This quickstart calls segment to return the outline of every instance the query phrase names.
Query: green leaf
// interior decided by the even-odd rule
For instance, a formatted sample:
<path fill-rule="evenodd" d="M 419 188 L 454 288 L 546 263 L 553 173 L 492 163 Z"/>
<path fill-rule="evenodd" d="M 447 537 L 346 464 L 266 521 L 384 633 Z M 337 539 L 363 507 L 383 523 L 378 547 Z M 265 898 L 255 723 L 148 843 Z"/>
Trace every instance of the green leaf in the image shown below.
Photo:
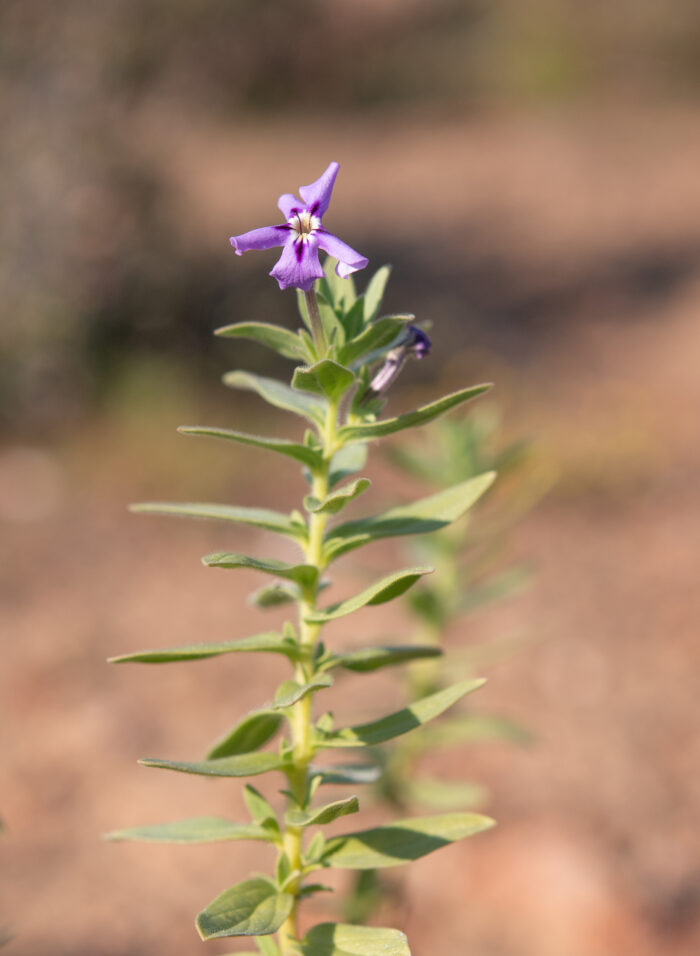
<path fill-rule="evenodd" d="M 272 934 L 278 930 L 291 911 L 294 899 L 290 894 L 278 892 L 273 883 L 263 878 L 252 878 L 235 885 L 222 893 L 196 916 L 196 926 L 202 940 L 233 936 L 259 936 Z"/>
<path fill-rule="evenodd" d="M 249 714 L 216 742 L 206 755 L 206 760 L 213 760 L 235 755 L 245 754 L 259 749 L 275 736 L 282 722 L 282 716 L 270 710 L 258 710 Z"/>
<path fill-rule="evenodd" d="M 269 841 L 269 833 L 260 826 L 236 823 L 216 817 L 199 817 L 191 819 L 113 831 L 105 835 L 105 839 L 116 841 L 133 841 L 172 844 L 198 844 L 232 840 L 252 840 Z"/>
<path fill-rule="evenodd" d="M 364 295 L 365 307 L 365 320 L 368 322 L 372 321 L 378 315 L 384 295 L 386 285 L 391 273 L 391 265 L 384 265 L 377 270 L 370 280 Z"/>
<path fill-rule="evenodd" d="M 286 681 L 278 688 L 273 705 L 276 709 L 281 709 L 289 707 L 310 694 L 318 690 L 326 688 L 332 685 L 333 681 L 329 674 L 320 673 L 313 678 L 308 683 L 302 684 L 292 680 Z"/>
<path fill-rule="evenodd" d="M 348 834 L 329 840 L 323 858 L 327 864 L 337 868 L 370 869 L 400 865 L 416 860 L 440 848 L 490 828 L 496 824 L 492 819 L 475 813 L 454 813 L 433 817 L 408 819 L 384 826 Z"/>
<path fill-rule="evenodd" d="M 362 296 L 355 300 L 352 306 L 341 314 L 340 320 L 345 332 L 345 341 L 348 342 L 358 336 L 362 329 L 364 322 L 364 297 Z"/>
<path fill-rule="evenodd" d="M 435 646 L 408 645 L 402 646 L 389 646 L 362 648 L 337 655 L 333 655 L 324 667 L 328 669 L 338 667 L 360 673 L 364 673 L 414 660 L 442 656 L 442 650 Z"/>
<path fill-rule="evenodd" d="M 317 303 L 321 321 L 327 340 L 331 346 L 342 345 L 345 339 L 345 333 L 332 302 L 332 298 L 331 294 L 327 288 L 323 286 L 323 280 L 322 279 L 317 288 Z"/>
<path fill-rule="evenodd" d="M 176 771 L 190 774 L 219 777 L 237 777 L 254 776 L 270 771 L 283 769 L 286 765 L 285 761 L 277 754 L 265 752 L 257 752 L 218 759 L 192 762 L 186 762 L 146 758 L 137 761 L 143 766 Z"/>
<path fill-rule="evenodd" d="M 359 808 L 358 797 L 352 796 L 343 800 L 336 801 L 314 810 L 307 811 L 291 810 L 286 813 L 285 820 L 289 826 L 300 827 L 306 827 L 314 825 L 325 825 L 342 816 L 358 812 Z"/>
<path fill-rule="evenodd" d="M 338 260 L 330 256 L 326 256 L 323 267 L 324 271 L 324 277 L 319 283 L 322 293 L 327 296 L 332 305 L 341 311 L 351 308 L 355 301 L 356 295 L 353 277 L 351 276 L 345 278 L 338 275 L 337 270 Z"/>
<path fill-rule="evenodd" d="M 383 317 L 373 322 L 362 331 L 360 335 L 345 345 L 338 353 L 338 360 L 344 365 L 350 366 L 361 357 L 370 353 L 383 351 L 395 340 L 406 324 L 415 319 L 414 315 L 403 314 Z"/>
<path fill-rule="evenodd" d="M 307 446 L 284 439 L 269 438 L 221 428 L 198 426 L 181 426 L 177 431 L 186 435 L 217 438 L 276 452 L 300 462 L 312 470 L 318 468 L 322 461 L 321 453 Z"/>
<path fill-rule="evenodd" d="M 298 335 L 286 329 L 276 325 L 257 322 L 242 322 L 216 329 L 214 335 L 225 337 L 250 339 L 270 348 L 285 357 L 295 360 L 301 359 L 305 361 L 307 357 L 304 347 Z"/>
<path fill-rule="evenodd" d="M 279 949 L 271 936 L 260 936 L 262 937 L 257 937 L 255 941 L 259 951 L 264 956 L 279 956 Z"/>
<path fill-rule="evenodd" d="M 460 682 L 436 693 L 423 698 L 409 706 L 373 722 L 342 729 L 325 735 L 320 735 L 319 745 L 325 747 L 353 747 L 379 744 L 404 734 L 436 718 L 463 697 L 485 684 L 485 679 L 472 679 Z"/>
<path fill-rule="evenodd" d="M 317 611 L 307 616 L 306 621 L 310 623 L 323 623 L 352 613 L 366 606 L 375 606 L 389 601 L 401 595 L 413 585 L 421 576 L 432 572 L 432 568 L 414 568 L 396 572 L 381 579 L 351 598 L 331 606 L 324 610 Z"/>
<path fill-rule="evenodd" d="M 345 508 L 348 504 L 371 486 L 371 480 L 364 478 L 360 478 L 338 489 L 327 496 L 322 501 L 312 496 L 307 496 L 304 500 L 305 509 L 312 513 L 335 515 Z"/>
<path fill-rule="evenodd" d="M 404 791 L 410 802 L 437 810 L 444 811 L 477 807 L 485 803 L 488 793 L 485 787 L 477 783 L 454 781 L 426 778 L 420 778 L 413 780 L 408 780 L 403 782 Z"/>
<path fill-rule="evenodd" d="M 288 515 L 267 509 L 204 503 L 149 503 L 130 505 L 130 511 L 137 513 L 223 520 L 258 527 L 294 538 L 303 538 L 306 534 L 304 525 L 295 524 Z"/>
<path fill-rule="evenodd" d="M 411 956 L 406 936 L 398 930 L 342 924 L 325 923 L 317 925 L 310 930 L 300 944 L 303 956 Z"/>
<path fill-rule="evenodd" d="M 329 474 L 329 484 L 331 488 L 346 477 L 364 468 L 367 460 L 367 445 L 358 443 L 346 445 L 333 455 L 330 465 Z"/>
<path fill-rule="evenodd" d="M 341 524 L 333 529 L 326 540 L 325 553 L 328 559 L 334 559 L 364 544 L 387 537 L 434 532 L 443 528 L 458 519 L 471 508 L 492 484 L 496 476 L 495 472 L 488 472 L 407 505 L 398 506 L 379 514 Z"/>
<path fill-rule="evenodd" d="M 319 777 L 322 784 L 357 785 L 371 784 L 376 782 L 381 775 L 381 769 L 375 764 L 336 764 L 325 766 L 318 766 L 310 765 L 309 770 L 312 776 Z"/>
<path fill-rule="evenodd" d="M 168 648 L 140 651 L 114 657 L 107 659 L 111 663 L 133 662 L 153 664 L 204 659 L 229 653 L 248 652 L 267 652 L 283 654 L 291 660 L 297 660 L 298 649 L 294 642 L 275 632 L 268 632 L 241 639 L 215 643 L 205 643 Z"/>
<path fill-rule="evenodd" d="M 387 436 L 408 428 L 424 425 L 457 406 L 482 394 L 492 388 L 491 383 L 464 389 L 446 396 L 420 408 L 393 418 L 382 420 L 376 422 L 345 426 L 339 430 L 338 437 L 340 441 L 345 442 L 364 441 Z"/>
<path fill-rule="evenodd" d="M 529 743 L 532 739 L 531 733 L 517 723 L 507 718 L 494 715 L 476 714 L 460 714 L 425 732 L 427 747 L 440 747 L 485 741 L 506 740 L 521 744 Z"/>
<path fill-rule="evenodd" d="M 343 366 L 329 359 L 324 359 L 309 367 L 298 366 L 295 370 L 292 381 L 292 388 L 326 397 L 330 402 L 337 403 L 354 383 L 355 379 L 353 372 Z"/>
<path fill-rule="evenodd" d="M 229 387 L 245 390 L 253 391 L 270 404 L 284 410 L 303 417 L 316 424 L 322 425 L 325 414 L 324 402 L 315 396 L 306 395 L 277 380 L 242 371 L 233 371 L 224 375 L 223 382 Z"/>
<path fill-rule="evenodd" d="M 300 597 L 299 592 L 295 585 L 280 582 L 264 586 L 251 593 L 248 599 L 250 603 L 262 609 L 274 608 L 283 605 L 295 602 Z"/>
<path fill-rule="evenodd" d="M 243 795 L 246 806 L 254 822 L 261 825 L 270 820 L 276 821 L 276 815 L 272 807 L 259 791 L 250 784 L 245 784 L 243 791 Z"/>
<path fill-rule="evenodd" d="M 302 587 L 313 587 L 318 574 L 318 569 L 312 565 L 292 565 L 276 559 L 261 560 L 237 553 L 225 552 L 219 552 L 207 555 L 202 558 L 202 563 L 209 567 L 214 567 L 230 569 L 237 569 L 241 568 L 255 570 L 291 581 L 298 584 Z"/>

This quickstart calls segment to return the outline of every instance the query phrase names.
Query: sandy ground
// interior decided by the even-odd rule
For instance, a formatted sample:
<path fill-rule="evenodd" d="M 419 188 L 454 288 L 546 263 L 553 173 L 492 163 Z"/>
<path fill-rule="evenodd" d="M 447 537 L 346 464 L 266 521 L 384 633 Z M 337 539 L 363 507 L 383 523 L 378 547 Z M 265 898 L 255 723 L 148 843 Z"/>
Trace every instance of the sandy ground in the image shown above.
<path fill-rule="evenodd" d="M 481 956 L 689 956 L 700 948 L 700 793 L 697 688 L 698 555 L 700 454 L 697 439 L 700 267 L 690 252 L 689 264 L 635 322 L 628 297 L 581 295 L 572 314 L 586 312 L 587 321 L 558 330 L 525 365 L 507 370 L 506 408 L 514 427 L 541 436 L 543 453 L 561 475 L 554 493 L 517 530 L 512 549 L 537 567 L 537 584 L 525 597 L 473 618 L 452 640 L 479 642 L 522 630 L 536 639 L 528 649 L 493 669 L 479 705 L 524 721 L 537 735 L 531 748 L 484 744 L 439 758 L 436 769 L 486 782 L 499 829 L 415 863 L 406 875 L 409 903 L 400 916 L 418 956 L 432 952 Z M 98 834 L 115 827 L 202 814 L 242 814 L 238 784 L 147 771 L 136 766 L 138 756 L 192 757 L 241 713 L 269 698 L 285 666 L 241 659 L 160 668 L 106 667 L 104 657 L 130 649 L 240 636 L 267 628 L 269 621 L 244 603 L 254 578 L 200 568 L 199 555 L 223 547 L 263 554 L 270 543 L 256 533 L 126 516 L 123 503 L 153 492 L 148 443 L 110 446 L 109 434 L 94 434 L 100 465 L 86 468 L 75 447 L 17 468 L 17 447 L 5 449 L 0 466 L 4 505 L 1 550 L 3 820 L 1 920 L 15 935 L 7 956 L 183 954 L 203 951 L 192 929 L 192 914 L 226 885 L 265 865 L 256 846 L 159 848 L 102 844 Z M 694 250 L 700 238 L 697 129 L 685 120 L 609 128 L 610 136 L 591 137 L 589 128 L 534 129 L 513 122 L 495 130 L 454 131 L 447 179 L 463 167 L 472 209 L 500 219 L 507 246 L 540 271 L 554 261 L 558 277 L 582 262 L 604 262 L 634 247 Z M 437 206 L 429 201 L 431 150 L 445 129 L 411 140 L 409 128 L 402 143 L 385 130 L 358 176 L 367 178 L 395 149 L 401 157 L 396 183 L 419 183 L 403 227 L 430 216 L 462 224 L 472 213 L 441 191 Z M 182 215 L 209 235 L 213 216 L 225 231 L 233 211 L 218 209 L 215 197 L 232 189 L 222 144 L 220 169 L 196 186 L 196 130 L 183 143 L 167 174 L 181 177 Z M 337 717 L 375 714 L 377 694 L 399 701 L 399 689 L 380 677 L 344 680 Z M 402 630 L 400 610 L 371 609 L 331 633 L 339 646 Z M 241 451 L 239 465 L 217 465 L 239 503 L 260 503 L 261 465 Z M 361 561 L 346 561 L 338 594 L 364 581 Z M 16 474 L 32 474 L 41 494 L 33 506 Z M 394 552 L 380 548 L 367 560 L 375 567 L 390 567 Z M 167 445 L 168 468 L 193 449 Z M 278 506 L 291 505 L 301 488 L 294 477 Z M 254 213 L 256 177 L 240 203 Z M 249 140 L 240 162 L 252 166 L 256 152 Z M 641 148 L 657 131 L 654 157 Z M 214 187 L 217 174 L 229 181 L 227 191 Z M 211 944 L 214 955 L 236 947 Z M 327 919 L 330 902 L 314 913 Z"/>

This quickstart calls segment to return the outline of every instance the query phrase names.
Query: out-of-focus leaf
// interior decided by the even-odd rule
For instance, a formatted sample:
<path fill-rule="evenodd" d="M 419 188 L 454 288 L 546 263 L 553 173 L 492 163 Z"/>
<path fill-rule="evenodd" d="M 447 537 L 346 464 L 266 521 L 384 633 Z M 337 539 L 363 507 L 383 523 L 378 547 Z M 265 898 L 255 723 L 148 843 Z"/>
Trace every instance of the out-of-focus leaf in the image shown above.
<path fill-rule="evenodd" d="M 333 492 L 321 500 L 311 496 L 307 496 L 304 501 L 304 506 L 308 512 L 334 515 L 340 512 L 354 499 L 370 487 L 371 483 L 369 479 L 360 478 Z"/>
<path fill-rule="evenodd" d="M 337 868 L 372 869 L 406 864 L 445 846 L 488 829 L 496 824 L 492 819 L 475 813 L 453 813 L 440 816 L 408 819 L 384 826 L 336 837 L 328 841 L 323 859 L 327 864 Z"/>
<path fill-rule="evenodd" d="M 410 645 L 400 646 L 392 646 L 361 648 L 332 656 L 324 667 L 328 669 L 339 666 L 345 669 L 360 673 L 370 672 L 384 667 L 391 666 L 414 660 L 441 656 L 442 651 L 439 647 L 433 646 Z"/>
<path fill-rule="evenodd" d="M 325 766 L 309 766 L 311 775 L 319 777 L 322 784 L 356 785 L 374 784 L 379 778 L 381 774 L 380 768 L 374 764 L 336 764 Z"/>
<path fill-rule="evenodd" d="M 105 839 L 116 841 L 133 841 L 172 844 L 198 844 L 234 840 L 250 840 L 269 841 L 270 837 L 268 832 L 260 826 L 249 824 L 241 824 L 215 817 L 200 817 L 184 820 L 113 831 L 105 835 Z"/>
<path fill-rule="evenodd" d="M 531 742 L 533 736 L 521 725 L 505 717 L 474 713 L 476 714 L 461 714 L 425 731 L 427 748 L 434 748 L 471 742 L 478 742 L 498 740 L 508 740 L 515 743 L 524 744 Z"/>
<path fill-rule="evenodd" d="M 391 273 L 391 265 L 384 265 L 377 270 L 372 277 L 369 282 L 364 295 L 365 310 L 364 314 L 366 322 L 370 322 L 374 320 L 379 312 L 387 283 Z"/>
<path fill-rule="evenodd" d="M 488 790 L 480 784 L 471 782 L 449 781 L 437 779 L 419 777 L 403 781 L 402 786 L 407 797 L 410 802 L 435 810 L 444 811 L 460 809 L 473 809 L 484 805 L 488 796 Z"/>
<path fill-rule="evenodd" d="M 451 409 L 480 395 L 489 390 L 492 386 L 487 383 L 458 391 L 412 411 L 393 418 L 367 423 L 345 426 L 339 430 L 339 440 L 348 442 L 368 440 L 387 436 L 408 428 L 420 426 L 428 423 Z"/>
<path fill-rule="evenodd" d="M 316 424 L 322 424 L 325 416 L 325 403 L 317 397 L 304 394 L 277 380 L 242 371 L 233 371 L 224 375 L 223 380 L 224 384 L 232 388 L 253 391 L 270 404 L 281 409 L 303 417 Z"/>
<path fill-rule="evenodd" d="M 279 714 L 270 710 L 259 710 L 249 714 L 216 742 L 205 756 L 208 761 L 230 756 L 249 753 L 259 749 L 275 736 L 280 727 L 283 717 Z"/>
<path fill-rule="evenodd" d="M 486 682 L 482 678 L 463 681 L 421 699 L 409 706 L 375 721 L 364 724 L 346 728 L 324 735 L 319 735 L 319 747 L 352 747 L 376 745 L 404 734 L 436 718 L 463 697 L 477 689 Z"/>
<path fill-rule="evenodd" d="M 308 623 L 323 623 L 352 613 L 366 606 L 375 606 L 389 601 L 401 595 L 417 581 L 422 575 L 431 573 L 432 568 L 414 568 L 393 573 L 381 579 L 351 598 L 331 606 L 324 610 L 320 610 L 308 615 L 306 619 Z"/>
<path fill-rule="evenodd" d="M 198 437 L 213 437 L 276 452 L 300 462 L 313 470 L 318 467 L 322 460 L 320 452 L 305 445 L 286 440 L 253 435 L 237 431 L 214 427 L 194 426 L 180 426 L 177 431 L 183 434 Z"/>
<path fill-rule="evenodd" d="M 305 537 L 306 532 L 304 525 L 293 522 L 289 515 L 267 509 L 205 503 L 148 503 L 131 504 L 130 511 L 137 513 L 221 520 L 257 527 L 297 539 Z"/>
<path fill-rule="evenodd" d="M 259 951 L 264 956 L 279 956 L 279 949 L 272 936 L 263 936 L 257 937 L 255 941 Z"/>
<path fill-rule="evenodd" d="M 310 811 L 292 810 L 288 811 L 284 818 L 288 825 L 296 827 L 306 827 L 314 825 L 325 825 L 342 816 L 358 812 L 359 808 L 359 802 L 357 796 L 352 796 L 343 800 L 336 801 L 319 808 Z"/>
<path fill-rule="evenodd" d="M 234 936 L 257 936 L 268 935 L 277 931 L 290 913 L 295 899 L 290 894 L 280 893 L 272 882 L 262 878 L 252 878 L 235 885 L 222 893 L 197 915 L 195 923 L 202 940 Z"/>
<path fill-rule="evenodd" d="M 169 770 L 197 775 L 221 777 L 237 777 L 254 776 L 270 771 L 279 770 L 286 766 L 284 760 L 277 754 L 265 752 L 255 752 L 218 759 L 190 762 L 175 761 L 152 758 L 145 758 L 137 761 L 143 766 Z"/>
<path fill-rule="evenodd" d="M 325 552 L 328 559 L 334 559 L 364 544 L 387 537 L 414 534 L 430 533 L 441 529 L 458 519 L 471 508 L 492 484 L 496 476 L 494 472 L 488 472 L 412 503 L 395 507 L 376 515 L 343 523 L 332 530 L 326 541 Z"/>
<path fill-rule="evenodd" d="M 341 924 L 325 923 L 313 927 L 301 942 L 301 956 L 411 956 L 406 936 L 399 930 Z"/>
<path fill-rule="evenodd" d="M 223 654 L 243 652 L 267 652 L 283 654 L 291 660 L 296 660 L 298 653 L 298 648 L 295 642 L 275 632 L 264 633 L 236 640 L 221 642 L 212 642 L 168 648 L 140 651 L 114 657 L 108 659 L 110 663 L 136 662 L 141 663 L 164 663 L 205 659 Z"/>
<path fill-rule="evenodd" d="M 338 482 L 364 468 L 367 460 L 367 446 L 360 443 L 354 443 L 345 446 L 333 455 L 329 471 L 329 487 L 333 488 Z"/>

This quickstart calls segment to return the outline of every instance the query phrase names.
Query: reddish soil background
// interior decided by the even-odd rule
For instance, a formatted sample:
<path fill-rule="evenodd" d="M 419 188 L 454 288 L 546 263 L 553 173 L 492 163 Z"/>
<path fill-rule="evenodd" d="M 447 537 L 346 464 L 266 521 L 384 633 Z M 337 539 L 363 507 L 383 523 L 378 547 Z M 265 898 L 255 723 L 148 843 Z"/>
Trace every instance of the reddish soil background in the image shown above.
<path fill-rule="evenodd" d="M 483 246 L 507 252 L 521 289 L 576 288 L 563 322 L 520 362 L 498 351 L 465 357 L 464 365 L 496 379 L 509 434 L 534 435 L 556 486 L 513 535 L 512 552 L 536 567 L 536 584 L 526 596 L 473 617 L 450 637 L 455 644 L 490 641 L 505 633 L 526 633 L 530 646 L 491 670 L 478 706 L 523 721 L 536 735 L 530 748 L 485 744 L 440 756 L 436 769 L 486 783 L 499 828 L 419 861 L 404 872 L 408 904 L 397 914 L 416 954 L 492 956 L 689 956 L 700 950 L 700 746 L 697 696 L 700 510 L 698 428 L 700 329 L 700 125 L 696 114 L 600 117 L 490 122 L 362 127 L 372 152 L 359 152 L 357 128 L 250 127 L 233 136 L 144 118 L 143 146 L 178 187 L 179 218 L 205 245 L 237 223 L 255 222 L 279 173 L 274 146 L 300 136 L 307 149 L 329 137 L 348 169 L 348 192 L 339 192 L 333 220 L 390 242 L 393 233 L 483 223 Z M 269 864 L 257 845 L 190 848 L 111 845 L 98 835 L 112 828 L 200 814 L 242 814 L 239 784 L 141 770 L 138 756 L 191 758 L 238 716 L 271 696 L 285 666 L 250 658 L 156 668 L 107 667 L 106 656 L 144 647 L 244 636 L 274 622 L 244 603 L 255 578 L 201 568 L 199 555 L 221 548 L 270 554 L 270 540 L 249 531 L 128 516 L 124 504 L 138 498 L 201 496 L 286 507 L 297 501 L 302 485 L 290 466 L 278 501 L 271 501 L 262 461 L 252 452 L 211 449 L 171 436 L 173 426 L 200 413 L 180 406 L 150 420 L 105 418 L 80 428 L 70 440 L 44 449 L 7 444 L 0 458 L 1 541 L 0 616 L 4 836 L 0 920 L 12 935 L 7 956 L 131 956 L 233 951 L 236 945 L 199 943 L 192 927 L 193 913 L 227 885 Z M 339 721 L 373 714 L 401 696 L 395 683 L 380 677 L 344 679 L 336 709 Z M 671 280 L 632 290 L 624 281 L 605 281 L 605 266 L 652 248 L 681 263 Z M 402 611 L 373 608 L 328 632 L 338 646 L 402 632 Z M 344 564 L 337 595 L 364 582 L 369 569 L 396 567 L 397 551 L 379 548 Z M 451 362 L 443 384 L 464 379 L 458 361 Z M 314 917 L 329 918 L 332 901 L 315 903 Z M 425 247 L 426 263 L 440 256 L 440 240 Z M 409 407 L 405 391 L 392 399 L 392 408 Z M 385 168 L 393 169 L 390 190 L 380 180 Z M 375 465 L 379 485 L 390 476 Z M 243 423 L 234 407 L 229 424 Z"/>

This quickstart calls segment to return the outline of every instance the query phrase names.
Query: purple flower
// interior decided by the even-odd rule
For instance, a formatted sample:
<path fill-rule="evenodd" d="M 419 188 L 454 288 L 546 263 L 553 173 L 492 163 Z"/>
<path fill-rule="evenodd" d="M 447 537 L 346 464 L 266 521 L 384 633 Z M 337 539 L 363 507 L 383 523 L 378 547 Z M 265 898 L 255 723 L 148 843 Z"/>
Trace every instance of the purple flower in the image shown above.
<path fill-rule="evenodd" d="M 421 360 L 429 354 L 432 343 L 427 334 L 417 326 L 407 325 L 403 336 L 398 345 L 388 352 L 382 365 L 371 380 L 363 401 L 373 397 L 377 397 L 388 390 L 400 373 L 407 359 L 411 357 Z"/>
<path fill-rule="evenodd" d="M 252 249 L 262 250 L 279 246 L 283 247 L 282 255 L 270 273 L 278 282 L 281 290 L 292 286 L 309 292 L 315 279 L 323 277 L 324 273 L 319 261 L 319 248 L 338 260 L 335 272 L 343 278 L 367 266 L 368 260 L 322 227 L 322 218 L 328 207 L 339 164 L 333 161 L 320 178 L 310 185 L 299 188 L 301 200 L 288 193 L 279 197 L 278 206 L 287 221 L 280 225 L 259 228 L 231 238 L 230 242 L 238 255 Z"/>

